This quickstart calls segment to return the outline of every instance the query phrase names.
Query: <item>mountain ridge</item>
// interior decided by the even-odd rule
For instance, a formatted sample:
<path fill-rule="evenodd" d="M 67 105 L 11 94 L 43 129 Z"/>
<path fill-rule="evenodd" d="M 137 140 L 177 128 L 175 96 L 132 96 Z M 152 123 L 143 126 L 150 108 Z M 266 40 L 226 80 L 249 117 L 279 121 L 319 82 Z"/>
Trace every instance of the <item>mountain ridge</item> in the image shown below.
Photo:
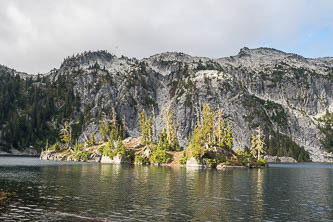
<path fill-rule="evenodd" d="M 239 50 L 238 54 L 234 55 L 215 58 L 212 58 L 204 56 L 194 56 L 183 52 L 177 51 L 167 51 L 159 53 L 154 54 L 148 57 L 144 57 L 140 59 L 134 57 L 130 58 L 124 55 L 120 55 L 119 58 L 122 58 L 132 59 L 140 61 L 149 59 L 159 57 L 163 55 L 166 59 L 169 55 L 182 55 L 188 57 L 197 59 L 212 60 L 221 60 L 233 58 L 238 57 L 241 55 L 250 55 L 254 53 L 261 54 L 260 52 L 272 52 L 276 52 L 276 54 L 281 54 L 287 56 L 293 56 L 305 59 L 306 60 L 330 60 L 326 62 L 333 62 L 333 57 L 329 56 L 312 58 L 310 57 L 305 57 L 296 53 L 291 53 L 280 50 L 273 48 L 268 47 L 264 47 L 252 48 L 244 47 Z M 18 73 L 22 73 L 30 76 L 39 75 L 46 75 L 55 70 L 60 69 L 64 62 L 70 59 L 84 58 L 85 56 L 94 55 L 106 55 L 118 58 L 119 57 L 106 50 L 96 50 L 94 51 L 86 51 L 75 53 L 71 56 L 66 57 L 62 63 L 60 64 L 59 68 L 52 68 L 49 72 L 43 73 L 34 74 L 30 73 L 27 73 L 23 71 L 18 71 L 14 68 L 10 68 L 5 65 L 0 65 L 0 67 L 4 67 L 13 70 Z"/>
<path fill-rule="evenodd" d="M 205 57 L 195 57 L 179 52 L 168 52 L 156 54 L 144 59 L 129 58 L 124 56 L 118 57 L 106 51 L 85 52 L 66 58 L 59 68 L 34 77 L 32 85 L 40 85 L 42 81 L 47 82 L 43 89 L 53 95 L 47 85 L 61 86 L 74 95 L 70 98 L 79 100 L 72 114 L 65 115 L 57 120 L 45 120 L 51 124 L 55 124 L 54 130 L 59 129 L 59 125 L 65 120 L 75 123 L 83 118 L 84 122 L 78 134 L 80 141 L 84 140 L 84 135 L 88 135 L 94 132 L 98 135 L 98 122 L 103 112 L 107 114 L 114 106 L 121 119 L 124 115 L 128 121 L 128 135 L 133 136 L 138 136 L 137 113 L 144 109 L 152 115 L 152 105 L 155 110 L 156 131 L 161 130 L 163 125 L 163 111 L 170 108 L 174 108 L 176 120 L 179 124 L 177 132 L 180 142 L 184 146 L 187 142 L 187 137 L 192 128 L 197 117 L 196 113 L 203 103 L 208 103 L 215 109 L 220 106 L 224 111 L 225 116 L 229 117 L 233 125 L 235 135 L 234 148 L 243 148 L 248 145 L 251 134 L 256 126 L 262 126 L 267 136 L 267 148 L 272 155 L 303 155 L 302 147 L 307 151 L 313 161 L 333 161 L 333 154 L 326 152 L 325 146 L 330 147 L 330 140 L 326 144 L 321 141 L 326 141 L 329 129 L 324 134 L 322 128 L 325 123 L 320 120 L 327 112 L 333 112 L 333 91 L 332 87 L 333 73 L 333 58 L 323 58 L 313 59 L 269 48 L 249 49 L 245 47 L 235 56 L 212 59 Z M 55 110 L 62 110 L 57 104 L 66 104 L 70 107 L 64 99 L 56 97 Z M 288 145 L 293 149 L 283 148 Z M 62 93 L 59 86 L 58 93 Z M 53 115 L 60 115 L 58 111 Z M 9 124 L 4 121 L 3 125 Z"/>

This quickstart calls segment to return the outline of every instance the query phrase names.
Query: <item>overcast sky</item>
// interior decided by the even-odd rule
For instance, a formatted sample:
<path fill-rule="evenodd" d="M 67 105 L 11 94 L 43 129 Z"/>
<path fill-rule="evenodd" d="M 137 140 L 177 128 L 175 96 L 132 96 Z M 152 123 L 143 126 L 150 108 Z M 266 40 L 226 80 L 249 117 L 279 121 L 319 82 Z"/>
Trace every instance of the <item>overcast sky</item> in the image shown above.
<path fill-rule="evenodd" d="M 240 48 L 246 46 L 252 48 L 264 46 L 276 48 L 284 51 L 297 53 L 307 57 L 316 57 L 333 56 L 333 1 L 329 0 L 232 0 L 101 0 L 0 0 L 0 63 L 20 71 L 31 73 L 44 73 L 53 68 L 59 67 L 64 58 L 78 52 L 89 50 L 105 49 L 114 54 L 140 58 L 167 51 L 179 51 L 198 56 L 203 56 L 215 58 L 237 54 Z"/>

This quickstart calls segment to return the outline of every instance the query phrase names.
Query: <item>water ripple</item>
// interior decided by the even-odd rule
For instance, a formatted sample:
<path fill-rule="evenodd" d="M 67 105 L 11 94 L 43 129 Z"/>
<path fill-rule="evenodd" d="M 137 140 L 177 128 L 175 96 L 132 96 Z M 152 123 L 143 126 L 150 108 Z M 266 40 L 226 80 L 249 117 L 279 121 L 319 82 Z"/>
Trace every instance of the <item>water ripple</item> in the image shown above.
<path fill-rule="evenodd" d="M 146 166 L 123 166 L 92 164 L 69 164 L 43 165 L 38 160 L 38 164 L 31 163 L 27 166 L 0 166 L 0 191 L 17 193 L 4 205 L 0 205 L 0 221 L 103 221 L 252 221 L 333 221 L 333 168 L 327 166 L 323 167 L 307 164 L 303 167 L 289 167 L 276 165 L 268 169 L 240 169 L 227 171 L 207 170 L 190 170 L 183 168 L 174 168 Z"/>

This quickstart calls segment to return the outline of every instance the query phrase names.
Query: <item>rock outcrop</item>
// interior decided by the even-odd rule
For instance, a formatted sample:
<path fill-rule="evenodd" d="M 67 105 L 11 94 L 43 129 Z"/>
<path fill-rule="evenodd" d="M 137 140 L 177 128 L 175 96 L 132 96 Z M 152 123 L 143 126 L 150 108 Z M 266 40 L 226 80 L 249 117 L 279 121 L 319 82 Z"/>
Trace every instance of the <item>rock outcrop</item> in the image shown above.
<path fill-rule="evenodd" d="M 116 155 L 112 158 L 111 158 L 108 156 L 102 156 L 100 162 L 102 163 L 106 163 L 121 164 L 126 163 L 127 161 L 126 159 L 118 154 Z"/>
<path fill-rule="evenodd" d="M 204 160 L 201 160 L 199 163 L 194 157 L 190 157 L 186 162 L 186 167 L 189 167 L 202 168 L 206 167 L 206 164 Z"/>
<path fill-rule="evenodd" d="M 271 156 L 267 155 L 263 157 L 265 158 L 264 159 L 269 163 L 297 163 L 297 159 L 296 161 L 294 158 L 290 157 L 285 157 Z"/>
<path fill-rule="evenodd" d="M 291 157 L 279 157 L 281 163 L 297 163 L 297 161 Z"/>

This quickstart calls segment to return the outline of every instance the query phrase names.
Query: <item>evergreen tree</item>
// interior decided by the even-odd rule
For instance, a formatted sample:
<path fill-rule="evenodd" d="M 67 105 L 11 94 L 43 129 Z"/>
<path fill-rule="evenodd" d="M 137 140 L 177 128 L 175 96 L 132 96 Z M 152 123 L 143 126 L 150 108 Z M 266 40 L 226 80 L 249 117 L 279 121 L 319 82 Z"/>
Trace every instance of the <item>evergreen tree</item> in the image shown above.
<path fill-rule="evenodd" d="M 95 136 L 94 132 L 93 134 L 92 132 L 88 141 L 87 140 L 87 145 L 90 146 L 92 146 L 96 145 Z"/>
<path fill-rule="evenodd" d="M 252 135 L 251 140 L 251 144 L 250 151 L 253 156 L 259 160 L 260 160 L 261 156 L 261 154 L 263 154 L 265 153 L 264 148 L 263 135 L 262 131 L 260 127 L 258 127 L 256 131 L 257 134 L 256 135 Z"/>
<path fill-rule="evenodd" d="M 167 138 L 166 130 L 164 129 L 161 133 L 160 131 L 159 138 L 157 146 L 157 149 L 164 150 L 170 149 L 169 148 L 169 144 Z"/>
<path fill-rule="evenodd" d="M 74 152 L 76 153 L 80 151 L 82 144 L 80 144 L 79 145 L 78 140 L 77 138 L 74 146 Z"/>
<path fill-rule="evenodd" d="M 101 119 L 99 126 L 99 131 L 102 137 L 102 141 L 104 141 L 105 142 L 107 138 L 106 137 L 109 133 L 110 129 L 110 125 L 109 122 L 105 116 L 104 114 L 102 121 Z"/>
<path fill-rule="evenodd" d="M 204 156 L 207 149 L 214 148 L 212 147 L 223 149 L 227 149 L 231 150 L 233 145 L 232 127 L 229 119 L 226 125 L 225 121 L 222 115 L 222 111 L 218 110 L 217 112 L 213 112 L 208 104 L 203 104 L 202 114 L 198 111 L 198 119 L 195 127 L 192 134 L 192 138 L 189 142 L 188 148 L 189 147 L 192 155 L 198 160 Z"/>
<path fill-rule="evenodd" d="M 179 150 L 179 144 L 177 136 L 177 133 L 174 121 L 174 114 L 172 109 L 168 109 L 165 116 L 165 127 L 163 131 L 166 137 L 166 142 L 164 146 L 167 147 L 167 150 Z M 160 135 L 161 137 L 161 134 Z"/>
<path fill-rule="evenodd" d="M 107 145 L 106 144 L 103 148 L 103 155 L 105 156 L 109 156 L 112 151 L 114 148 L 114 139 L 112 134 L 111 134 L 109 139 Z"/>
<path fill-rule="evenodd" d="M 329 152 L 333 153 L 333 113 L 331 113 L 328 111 L 326 111 L 326 114 L 322 117 L 319 119 L 322 123 L 322 125 L 320 127 L 321 132 L 326 136 L 322 139 L 321 138 L 321 143 L 325 149 Z"/>
<path fill-rule="evenodd" d="M 223 118 L 223 115 L 221 110 L 220 109 L 217 113 L 217 120 L 215 126 L 215 140 L 216 144 L 220 147 L 223 147 L 223 145 L 225 142 L 226 133 L 225 130 L 225 126 L 226 124 Z"/>
<path fill-rule="evenodd" d="M 261 157 L 261 154 L 265 153 L 264 152 L 264 148 L 263 135 L 262 131 L 260 127 L 257 128 L 256 144 L 256 149 L 258 154 L 257 158 L 258 156 L 258 161 Z"/>
<path fill-rule="evenodd" d="M 232 129 L 232 124 L 231 126 L 230 120 L 228 120 L 227 127 L 226 140 L 226 144 L 227 148 L 231 150 L 233 146 L 233 142 Z"/>
<path fill-rule="evenodd" d="M 119 135 L 118 129 L 117 116 L 114 108 L 112 108 L 112 112 L 111 127 L 111 133 L 112 133 L 114 138 L 117 139 Z"/>
<path fill-rule="evenodd" d="M 215 114 L 212 112 L 210 107 L 208 104 L 204 104 L 203 107 L 203 111 L 201 125 L 202 128 L 200 129 L 203 131 L 203 135 L 205 140 L 205 142 L 209 144 L 213 142 L 214 134 L 214 118 Z"/>
<path fill-rule="evenodd" d="M 61 139 L 65 144 L 67 148 L 70 148 L 72 144 L 72 129 L 68 122 L 69 121 L 66 121 L 60 131 L 60 137 Z"/>
<path fill-rule="evenodd" d="M 147 117 L 147 116 L 144 110 L 143 110 L 139 115 L 140 135 L 141 133 L 142 139 L 141 143 L 145 145 L 151 143 L 152 141 L 152 122 L 151 117 Z"/>
<path fill-rule="evenodd" d="M 125 115 L 123 115 L 122 122 L 123 126 L 122 133 L 122 138 L 125 139 L 126 137 L 126 130 L 127 132 L 126 125 L 126 120 Z"/>
<path fill-rule="evenodd" d="M 190 146 L 192 156 L 194 157 L 199 161 L 205 153 L 204 141 L 204 137 L 203 132 L 201 129 L 200 125 L 197 125 L 194 129 L 192 139 L 191 148 Z"/>
<path fill-rule="evenodd" d="M 253 134 L 252 133 L 251 140 L 250 153 L 252 154 L 254 158 L 257 158 L 257 154 L 256 143 L 256 136 Z"/>

